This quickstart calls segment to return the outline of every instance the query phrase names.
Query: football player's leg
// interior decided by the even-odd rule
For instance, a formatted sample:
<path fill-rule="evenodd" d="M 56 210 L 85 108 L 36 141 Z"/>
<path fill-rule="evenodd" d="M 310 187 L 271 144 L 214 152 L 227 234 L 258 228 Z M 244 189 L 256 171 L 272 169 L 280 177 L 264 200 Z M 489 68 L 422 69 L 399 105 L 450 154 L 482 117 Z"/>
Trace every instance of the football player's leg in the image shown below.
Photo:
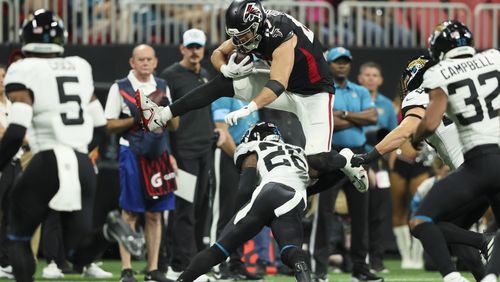
<path fill-rule="evenodd" d="M 83 238 L 90 237 L 92 230 L 94 203 L 97 181 L 95 172 L 91 163 L 86 154 L 77 153 L 78 164 L 81 188 L 81 195 L 82 209 L 78 211 L 61 213 L 61 217 L 64 237 L 64 244 L 68 260 L 74 261 L 74 255 Z M 82 261 L 83 265 L 89 265 L 95 258 L 88 257 L 86 261 Z"/>
<path fill-rule="evenodd" d="M 33 234 L 37 227 L 45 217 L 49 209 L 47 204 L 55 194 L 59 186 L 56 160 L 53 151 L 45 151 L 35 155 L 21 177 L 15 185 L 11 193 L 10 208 L 7 233 L 9 255 L 13 269 L 14 275 L 17 281 L 33 281 L 33 276 L 35 272 L 35 263 L 32 251 L 30 247 L 30 241 Z"/>
<path fill-rule="evenodd" d="M 474 189 L 478 187 L 477 179 L 470 170 L 462 166 L 456 171 L 435 184 L 423 201 L 415 215 L 410 222 L 410 226 L 412 234 L 421 241 L 425 251 L 428 253 L 437 265 L 439 270 L 443 277 L 451 273 L 456 271 L 455 267 L 452 262 L 445 238 L 433 221 L 438 221 L 472 199 L 478 196 L 480 189 Z"/>
<path fill-rule="evenodd" d="M 450 247 L 451 253 L 457 257 L 467 268 L 473 275 L 476 281 L 480 281 L 485 275 L 485 267 L 481 260 L 480 254 L 477 249 L 472 247 L 459 244 L 451 244 Z"/>
<path fill-rule="evenodd" d="M 274 237 L 278 243 L 282 260 L 287 266 L 294 270 L 297 281 L 311 281 L 311 272 L 308 263 L 308 254 L 301 248 L 303 240 L 303 230 L 301 220 L 301 215 L 305 205 L 302 201 L 301 203 L 292 210 L 281 216 L 276 218 L 272 221 L 271 226 Z"/>

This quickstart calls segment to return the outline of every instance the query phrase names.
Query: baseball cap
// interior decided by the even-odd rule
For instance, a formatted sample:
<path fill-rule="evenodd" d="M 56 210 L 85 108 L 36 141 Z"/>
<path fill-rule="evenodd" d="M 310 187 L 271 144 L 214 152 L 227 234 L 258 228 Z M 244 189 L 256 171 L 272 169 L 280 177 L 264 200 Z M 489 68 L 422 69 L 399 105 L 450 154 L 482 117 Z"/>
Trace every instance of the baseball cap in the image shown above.
<path fill-rule="evenodd" d="M 350 51 L 347 49 L 343 47 L 336 47 L 330 49 L 327 54 L 326 57 L 327 62 L 331 62 L 341 57 L 346 57 L 350 60 L 352 60 L 352 56 Z"/>
<path fill-rule="evenodd" d="M 193 28 L 188 30 L 184 32 L 183 37 L 183 45 L 186 46 L 193 44 L 198 44 L 196 45 L 204 46 L 206 42 L 206 37 L 204 32 L 198 29 Z"/>

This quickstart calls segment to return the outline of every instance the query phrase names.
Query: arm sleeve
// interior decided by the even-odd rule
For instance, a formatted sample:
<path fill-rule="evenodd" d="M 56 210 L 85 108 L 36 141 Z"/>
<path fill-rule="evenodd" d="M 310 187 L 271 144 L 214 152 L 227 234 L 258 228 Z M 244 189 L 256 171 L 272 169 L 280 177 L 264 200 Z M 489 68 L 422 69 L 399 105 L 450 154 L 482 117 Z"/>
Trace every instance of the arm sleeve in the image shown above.
<path fill-rule="evenodd" d="M 232 79 L 225 78 L 222 74 L 218 74 L 216 77 L 207 83 L 197 87 L 179 99 L 174 102 L 170 107 L 170 109 L 174 117 L 182 115 L 190 111 L 198 109 L 207 106 L 214 101 L 221 97 L 234 97 L 234 91 L 232 83 Z"/>
<path fill-rule="evenodd" d="M 240 209 L 246 203 L 251 199 L 252 194 L 255 189 L 258 177 L 257 170 L 255 167 L 249 167 L 243 169 L 240 175 L 240 179 L 238 185 L 238 189 L 236 199 L 236 209 Z"/>
<path fill-rule="evenodd" d="M 5 75 L 4 82 L 6 95 L 10 92 L 19 90 L 30 89 L 30 83 L 29 78 L 33 76 L 31 76 L 31 69 L 27 65 L 23 59 L 10 65 Z"/>
<path fill-rule="evenodd" d="M 27 128 L 21 125 L 17 124 L 10 124 L 7 129 L 0 143 L 0 171 L 4 169 L 5 167 L 10 161 L 18 151 L 22 144 Z"/>

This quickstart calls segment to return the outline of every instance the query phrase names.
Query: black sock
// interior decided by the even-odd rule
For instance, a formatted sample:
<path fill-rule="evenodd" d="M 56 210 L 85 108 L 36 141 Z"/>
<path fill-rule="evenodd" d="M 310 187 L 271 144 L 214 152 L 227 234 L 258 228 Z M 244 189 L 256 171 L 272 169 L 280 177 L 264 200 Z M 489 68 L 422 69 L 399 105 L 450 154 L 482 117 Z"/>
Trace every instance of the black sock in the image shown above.
<path fill-rule="evenodd" d="M 484 237 L 482 234 L 464 229 L 457 226 L 451 223 L 447 222 L 440 222 L 435 225 L 440 229 L 445 239 L 448 244 L 458 244 L 467 245 L 473 247 L 477 249 L 481 249 L 483 245 L 484 241 Z"/>
<path fill-rule="evenodd" d="M 177 281 L 188 282 L 193 281 L 200 276 L 210 271 L 212 267 L 224 261 L 227 257 L 223 251 L 217 246 L 213 245 L 213 246 L 197 254 L 191 261 L 189 265 L 183 273 L 179 277 Z"/>
<path fill-rule="evenodd" d="M 345 177 L 344 173 L 339 170 L 335 171 L 334 171 L 321 175 L 319 178 L 317 182 L 307 188 L 307 195 L 308 197 L 326 190 L 332 187 Z"/>
<path fill-rule="evenodd" d="M 302 282 L 307 282 L 311 281 L 311 272 L 308 263 L 309 262 L 307 253 L 298 247 L 292 247 L 284 250 L 281 256 L 283 263 L 285 264 L 293 270 L 297 281 Z"/>
<path fill-rule="evenodd" d="M 340 155 L 337 151 L 333 150 L 332 151 L 315 154 L 306 156 L 309 166 L 315 170 L 317 170 L 320 174 L 329 172 L 340 169 L 345 167 L 346 163 L 345 156 Z"/>
<path fill-rule="evenodd" d="M 459 258 L 473 275 L 476 281 L 480 281 L 486 274 L 484 265 L 483 265 L 479 251 L 475 248 L 469 246 L 458 244 L 451 244 L 450 248 L 453 254 Z"/>
<path fill-rule="evenodd" d="M 451 260 L 451 256 L 448 249 L 445 239 L 443 235 L 434 223 L 430 222 L 425 222 L 418 225 L 411 230 L 412 235 L 419 239 L 422 244 L 424 249 L 437 265 L 439 271 L 443 277 L 452 272 L 456 271 L 455 267 Z"/>
<path fill-rule="evenodd" d="M 499 247 L 500 241 L 500 231 L 497 231 L 497 234 L 495 235 L 495 239 L 491 257 L 488 263 L 487 270 L 487 274 L 491 274 L 492 273 L 496 275 L 497 277 L 500 273 L 500 245 Z"/>
<path fill-rule="evenodd" d="M 21 282 L 30 282 L 34 281 L 34 276 L 36 267 L 33 255 L 31 249 L 29 241 L 8 241 L 9 255 L 10 261 L 12 265 L 14 274 L 16 281 Z"/>

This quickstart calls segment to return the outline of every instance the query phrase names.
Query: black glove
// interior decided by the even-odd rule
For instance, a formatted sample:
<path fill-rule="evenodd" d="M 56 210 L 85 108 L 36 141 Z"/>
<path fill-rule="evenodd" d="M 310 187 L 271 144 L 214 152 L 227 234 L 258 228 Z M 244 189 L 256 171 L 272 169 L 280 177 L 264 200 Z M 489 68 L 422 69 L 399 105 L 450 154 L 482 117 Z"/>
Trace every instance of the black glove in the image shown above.
<path fill-rule="evenodd" d="M 359 154 L 355 154 L 351 159 L 351 166 L 356 167 L 369 163 L 379 158 L 382 155 L 374 148 L 371 152 L 367 153 Z"/>
<path fill-rule="evenodd" d="M 414 135 L 412 135 L 411 140 L 411 144 L 413 148 L 417 151 L 421 150 L 423 145 L 424 144 L 420 141 L 418 142 L 414 139 Z"/>

